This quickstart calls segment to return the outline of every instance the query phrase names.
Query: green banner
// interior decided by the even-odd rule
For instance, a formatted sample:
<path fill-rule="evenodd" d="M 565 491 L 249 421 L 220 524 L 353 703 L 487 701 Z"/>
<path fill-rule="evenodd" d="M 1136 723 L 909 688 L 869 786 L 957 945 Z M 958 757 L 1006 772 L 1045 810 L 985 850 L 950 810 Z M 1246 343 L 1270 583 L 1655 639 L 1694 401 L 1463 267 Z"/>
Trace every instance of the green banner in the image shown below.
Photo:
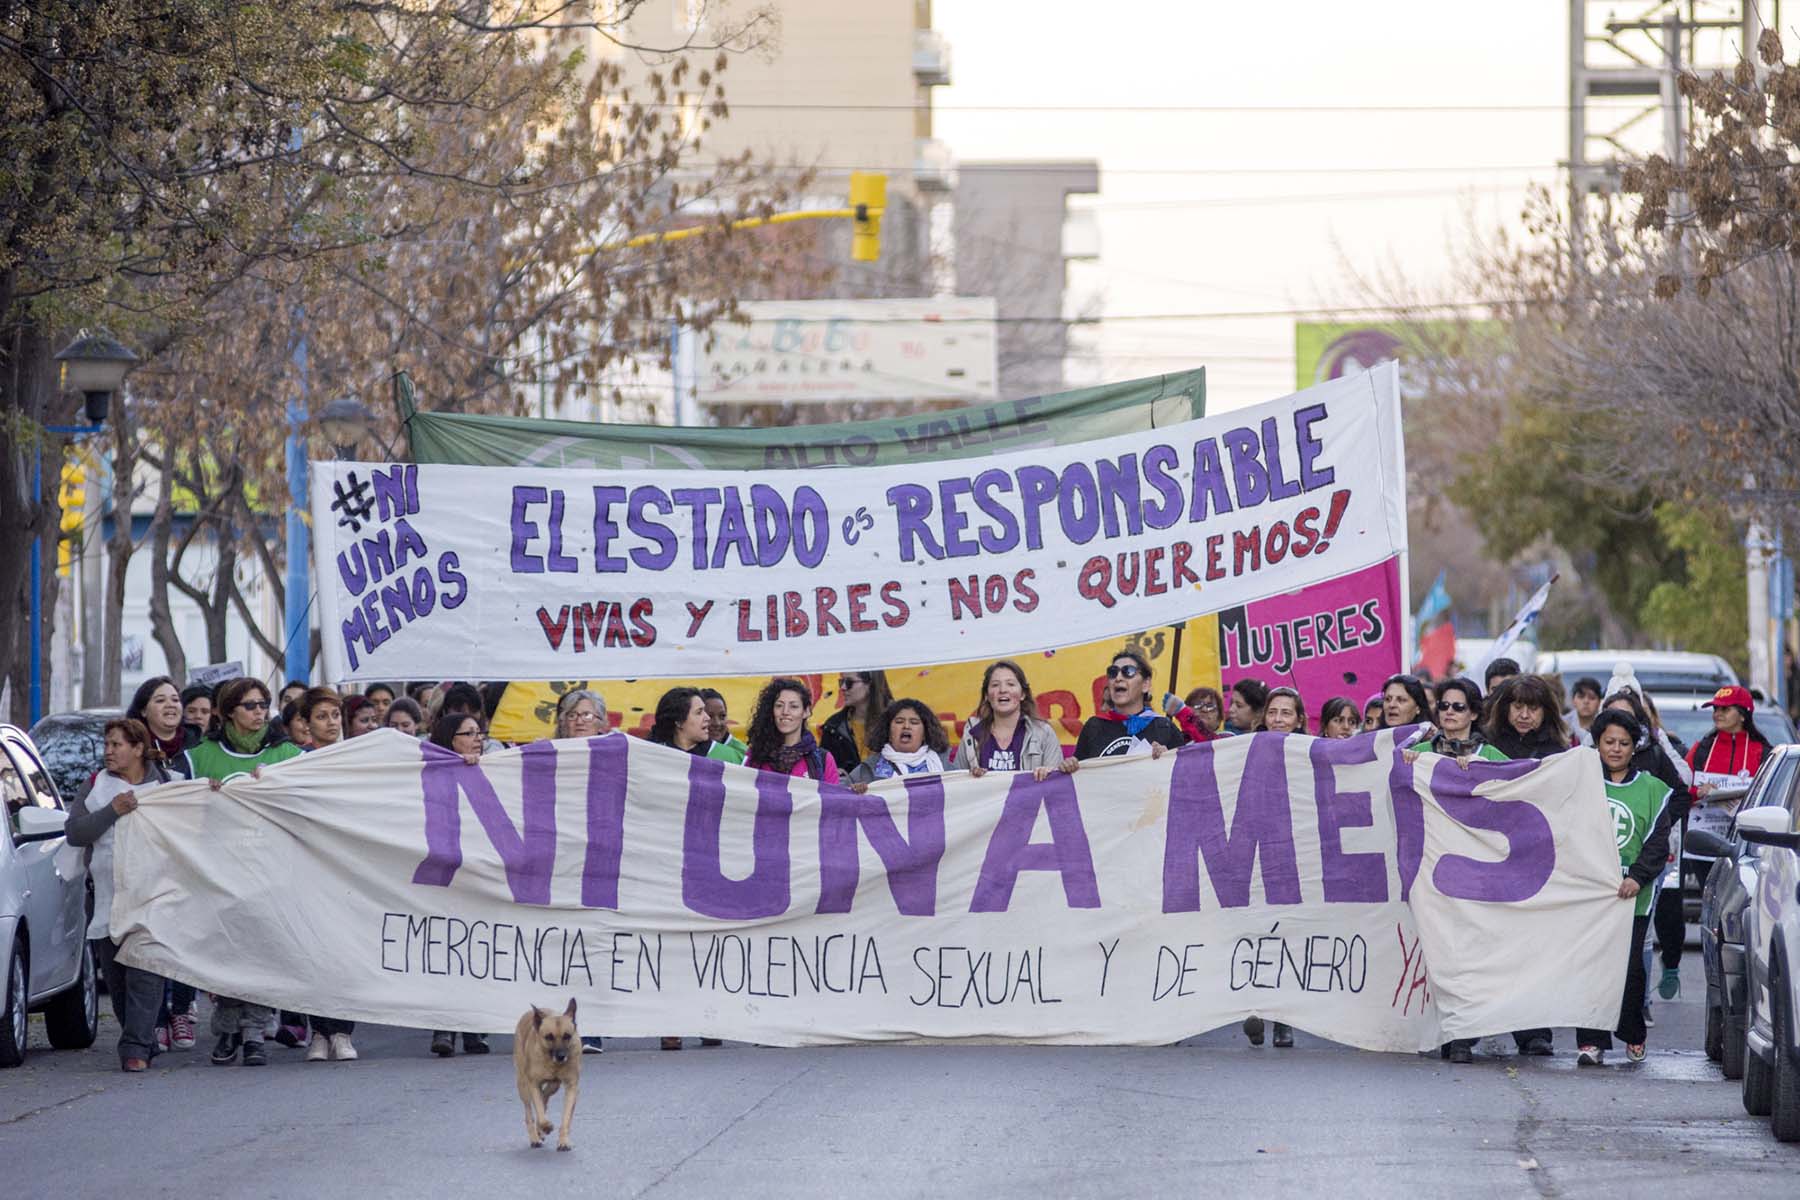
<path fill-rule="evenodd" d="M 400 401 L 414 459 L 419 463 L 641 469 L 746 469 L 871 466 L 980 456 L 1008 451 L 1082 442 L 1179 423 L 1206 415 L 1203 369 L 1029 398 L 877 420 L 768 428 L 723 428 L 599 423 L 414 411 L 404 391 Z"/>

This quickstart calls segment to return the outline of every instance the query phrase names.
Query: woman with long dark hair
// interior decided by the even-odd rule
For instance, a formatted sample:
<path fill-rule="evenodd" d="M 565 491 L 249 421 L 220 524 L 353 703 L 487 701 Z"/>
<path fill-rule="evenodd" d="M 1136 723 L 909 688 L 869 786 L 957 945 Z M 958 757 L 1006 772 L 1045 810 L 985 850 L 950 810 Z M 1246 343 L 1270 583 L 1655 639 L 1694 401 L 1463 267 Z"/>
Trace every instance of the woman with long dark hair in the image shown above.
<path fill-rule="evenodd" d="M 840 770 L 848 772 L 876 751 L 874 732 L 894 699 L 884 671 L 845 671 L 840 675 L 838 688 L 843 706 L 821 725 L 818 741 L 837 763 Z"/>
<path fill-rule="evenodd" d="M 1394 728 L 1431 720 L 1431 702 L 1423 682 L 1416 675 L 1399 674 L 1391 677 L 1384 683 L 1382 693 L 1382 728 Z"/>
<path fill-rule="evenodd" d="M 1569 748 L 1569 740 L 1554 693 L 1547 683 L 1535 675 L 1515 675 L 1503 679 L 1491 696 L 1482 732 L 1488 743 L 1507 759 L 1541 759 Z"/>
<path fill-rule="evenodd" d="M 904 697 L 891 704 L 876 727 L 877 744 L 871 747 L 872 754 L 847 775 L 854 791 L 864 791 L 870 782 L 891 778 L 904 778 L 922 774 L 943 774 L 949 754 L 948 739 L 936 715 L 922 701 Z"/>
<path fill-rule="evenodd" d="M 144 724 L 161 759 L 172 772 L 186 776 L 183 756 L 185 751 L 199 742 L 207 731 L 185 724 L 181 691 L 169 676 L 158 676 L 144 681 L 136 690 L 125 715 Z"/>
<path fill-rule="evenodd" d="M 1355 701 L 1348 697 L 1338 696 L 1327 700 L 1320 710 L 1319 721 L 1319 733 L 1322 737 L 1338 739 L 1353 737 L 1360 729 L 1360 720 Z"/>
<path fill-rule="evenodd" d="M 1052 770 L 1074 771 L 1077 760 L 1064 755 L 1055 729 L 1038 715 L 1034 694 L 1022 667 L 1010 660 L 996 660 L 985 669 L 975 713 L 965 728 L 965 735 L 952 760 L 951 767 L 966 769 L 976 778 L 990 770 L 1032 772 L 1040 781 Z"/>
<path fill-rule="evenodd" d="M 1568 749 L 1569 742 L 1555 693 L 1544 680 L 1534 675 L 1515 674 L 1501 679 L 1489 698 L 1482 732 L 1487 744 L 1478 752 L 1483 758 L 1541 759 Z M 1553 1032 L 1547 1027 L 1513 1031 L 1512 1036 L 1522 1056 L 1548 1056 L 1553 1055 Z"/>
<path fill-rule="evenodd" d="M 666 746 L 698 756 L 733 762 L 740 761 L 735 755 L 711 739 L 712 723 L 701 689 L 689 686 L 678 686 L 665 692 L 659 699 L 647 741 Z"/>
<path fill-rule="evenodd" d="M 807 727 L 813 705 L 812 691 L 800 679 L 778 676 L 764 687 L 758 697 L 748 731 L 748 753 L 744 764 L 756 769 L 810 778 L 823 783 L 839 783 L 839 766 L 832 754 L 821 746 Z"/>
<path fill-rule="evenodd" d="M 104 978 L 121 1031 L 117 1049 L 122 1070 L 131 1074 L 146 1070 L 168 1032 L 161 1024 L 167 982 L 162 976 L 116 961 L 117 944 L 110 933 L 110 912 L 114 884 L 113 825 L 137 809 L 140 795 L 169 780 L 152 745 L 152 736 L 142 722 L 130 717 L 111 720 L 104 727 L 104 768 L 85 797 L 73 806 L 66 823 L 68 845 L 87 848 L 89 870 L 94 890 L 94 912 L 87 929 L 90 949 Z M 194 1042 L 190 1030 L 186 1044 Z"/>

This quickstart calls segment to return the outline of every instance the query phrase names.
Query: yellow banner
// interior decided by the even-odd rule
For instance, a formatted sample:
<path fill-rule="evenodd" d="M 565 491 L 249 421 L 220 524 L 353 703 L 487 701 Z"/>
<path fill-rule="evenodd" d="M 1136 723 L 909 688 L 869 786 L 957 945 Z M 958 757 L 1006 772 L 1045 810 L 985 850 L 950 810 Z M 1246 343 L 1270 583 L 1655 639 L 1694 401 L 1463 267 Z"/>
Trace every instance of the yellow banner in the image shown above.
<path fill-rule="evenodd" d="M 1073 744 L 1084 721 L 1099 709 L 1106 667 L 1121 645 L 1134 645 L 1146 654 L 1152 665 L 1154 702 L 1168 689 L 1181 693 L 1194 686 L 1220 686 L 1218 618 L 1208 615 L 1186 621 L 1176 662 L 1176 627 L 1158 627 L 1123 640 L 1110 639 L 1017 658 L 1029 677 L 1040 715 L 1053 724 L 1066 744 Z M 493 718 L 491 736 L 505 742 L 526 742 L 552 736 L 556 699 L 572 688 L 590 688 L 605 697 L 612 726 L 642 736 L 650 731 L 658 698 L 674 684 L 665 680 L 511 682 Z M 936 712 L 955 743 L 978 702 L 982 675 L 991 659 L 886 672 L 894 697 L 921 699 Z M 743 738 L 764 676 L 690 680 L 692 686 L 716 688 L 726 699 L 731 730 Z M 814 726 L 840 707 L 836 674 L 801 676 L 816 696 Z M 842 670 L 860 670 L 858 663 L 846 662 Z"/>

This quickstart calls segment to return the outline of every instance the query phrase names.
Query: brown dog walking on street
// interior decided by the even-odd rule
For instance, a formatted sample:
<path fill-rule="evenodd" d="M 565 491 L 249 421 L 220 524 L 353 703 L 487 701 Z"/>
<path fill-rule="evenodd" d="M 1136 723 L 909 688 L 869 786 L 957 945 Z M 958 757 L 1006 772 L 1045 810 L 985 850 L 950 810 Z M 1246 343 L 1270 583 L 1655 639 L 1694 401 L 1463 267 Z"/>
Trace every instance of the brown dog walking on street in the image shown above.
<path fill-rule="evenodd" d="M 518 1092 L 525 1107 L 525 1124 L 530 1147 L 540 1147 L 553 1125 L 547 1115 L 547 1101 L 561 1087 L 565 1092 L 557 1150 L 571 1150 L 570 1129 L 579 1089 L 581 1056 L 575 1019 L 576 1002 L 573 997 L 562 1014 L 553 1014 L 535 1006 L 520 1018 L 515 1030 L 514 1059 Z"/>

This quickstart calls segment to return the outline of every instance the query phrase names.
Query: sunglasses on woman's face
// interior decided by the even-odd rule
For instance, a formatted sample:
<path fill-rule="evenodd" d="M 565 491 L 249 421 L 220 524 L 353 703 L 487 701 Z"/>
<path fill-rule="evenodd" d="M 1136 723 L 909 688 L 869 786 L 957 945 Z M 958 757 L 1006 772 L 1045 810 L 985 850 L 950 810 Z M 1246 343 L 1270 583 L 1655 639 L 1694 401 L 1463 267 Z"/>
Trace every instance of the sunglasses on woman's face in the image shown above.
<path fill-rule="evenodd" d="M 1211 699 L 1201 699 L 1194 707 L 1201 711 L 1216 711 L 1220 708 L 1218 702 Z"/>
<path fill-rule="evenodd" d="M 1448 712 L 1459 713 L 1469 711 L 1469 706 L 1463 701 L 1438 701 L 1435 708 L 1441 712 Z"/>
<path fill-rule="evenodd" d="M 1136 678 L 1140 673 L 1139 668 L 1134 664 L 1126 664 L 1118 665 L 1110 665 L 1106 670 L 1106 678 L 1111 679 L 1123 678 L 1128 679 Z"/>
<path fill-rule="evenodd" d="M 268 710 L 271 706 L 269 700 L 244 700 L 239 703 L 238 707 L 252 711 Z"/>

